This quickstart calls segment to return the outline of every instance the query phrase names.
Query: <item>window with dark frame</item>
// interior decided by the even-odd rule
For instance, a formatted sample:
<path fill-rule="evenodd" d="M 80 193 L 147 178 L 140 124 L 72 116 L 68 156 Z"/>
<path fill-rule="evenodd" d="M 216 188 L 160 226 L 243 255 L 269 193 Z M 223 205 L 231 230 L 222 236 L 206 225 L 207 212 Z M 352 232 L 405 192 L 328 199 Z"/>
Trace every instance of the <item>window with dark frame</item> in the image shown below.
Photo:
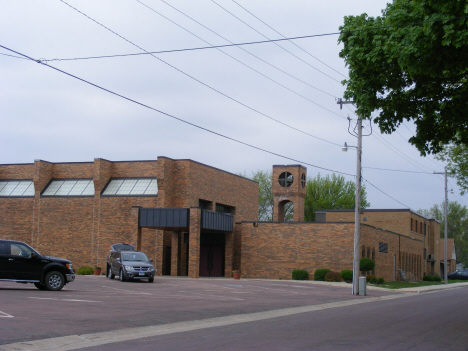
<path fill-rule="evenodd" d="M 379 242 L 379 253 L 388 253 L 388 243 Z"/>
<path fill-rule="evenodd" d="M 293 181 L 294 179 L 292 174 L 288 172 L 284 172 L 280 174 L 279 179 L 279 184 L 283 187 L 290 187 L 293 183 Z"/>

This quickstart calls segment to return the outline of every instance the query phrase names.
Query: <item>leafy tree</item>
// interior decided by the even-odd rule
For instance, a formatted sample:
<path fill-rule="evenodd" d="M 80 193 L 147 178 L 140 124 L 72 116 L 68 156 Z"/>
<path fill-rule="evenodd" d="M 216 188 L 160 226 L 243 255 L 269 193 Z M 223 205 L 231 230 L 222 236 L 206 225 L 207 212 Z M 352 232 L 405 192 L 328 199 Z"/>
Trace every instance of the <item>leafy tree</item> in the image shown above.
<path fill-rule="evenodd" d="M 409 140 L 423 154 L 440 152 L 443 145 L 450 143 L 468 145 L 468 120 L 466 116 L 468 109 L 468 16 L 468 0 L 393 0 L 382 12 L 382 16 L 370 17 L 365 14 L 345 17 L 339 40 L 345 46 L 340 53 L 349 69 L 349 79 L 342 82 L 347 86 L 344 97 L 353 100 L 357 108 L 356 113 L 363 118 L 370 118 L 373 112 L 377 113 L 375 120 L 379 125 L 382 132 L 391 133 L 405 120 L 413 120 L 416 126 L 416 135 Z"/>
<path fill-rule="evenodd" d="M 308 179 L 306 186 L 305 209 L 305 221 L 315 221 L 315 209 L 355 209 L 355 183 L 352 181 L 346 181 L 344 177 L 345 176 L 333 174 L 322 177 L 319 172 L 316 177 Z M 366 198 L 367 197 L 365 186 L 361 186 L 361 208 L 366 208 L 370 206 Z"/>
<path fill-rule="evenodd" d="M 455 145 L 451 144 L 444 147 L 441 153 L 436 156 L 437 159 L 447 162 L 447 172 L 453 176 L 457 178 L 457 183 L 460 188 L 460 192 L 463 196 L 468 190 L 468 149 L 466 144 Z"/>
<path fill-rule="evenodd" d="M 448 201 L 448 238 L 454 238 L 455 246 L 457 257 L 457 262 L 465 263 L 463 264 L 468 267 L 468 211 L 467 207 L 462 205 L 455 201 L 454 202 Z M 427 210 L 419 210 L 419 213 L 426 217 L 435 219 L 441 222 L 441 228 L 440 237 L 444 239 L 445 225 L 445 215 L 444 202 L 439 205 L 435 205 Z"/>

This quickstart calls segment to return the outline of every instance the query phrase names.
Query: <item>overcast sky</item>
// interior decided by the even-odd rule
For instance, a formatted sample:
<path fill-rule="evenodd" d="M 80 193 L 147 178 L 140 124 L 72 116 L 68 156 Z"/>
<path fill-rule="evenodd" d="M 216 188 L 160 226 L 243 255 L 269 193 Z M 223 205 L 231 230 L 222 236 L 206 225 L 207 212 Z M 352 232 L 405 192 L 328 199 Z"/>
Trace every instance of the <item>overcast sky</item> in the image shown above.
<path fill-rule="evenodd" d="M 182 1 L 130 0 L 43 0 L 5 0 L 0 3 L 0 44 L 48 65 L 8 55 L 20 56 L 0 47 L 1 164 L 30 163 L 37 159 L 53 162 L 79 162 L 102 158 L 114 161 L 127 160 L 155 160 L 159 155 L 177 159 L 190 159 L 234 173 L 246 173 L 249 177 L 255 170 L 270 170 L 273 164 L 304 164 L 310 177 L 340 172 L 353 182 L 356 171 L 356 150 L 342 151 L 343 142 L 356 146 L 356 138 L 348 133 L 348 115 L 353 128 L 356 119 L 351 104 L 339 109 L 335 99 L 343 97 L 344 87 L 340 82 L 347 77 L 347 68 L 339 57 L 338 32 L 344 16 L 365 14 L 378 16 L 388 1 L 376 0 L 283 1 L 275 0 L 186 0 Z M 429 208 L 444 201 L 444 178 L 431 173 L 443 171 L 444 164 L 429 157 L 421 157 L 416 149 L 407 142 L 414 130 L 412 123 L 406 123 L 392 135 L 381 135 L 375 124 L 371 135 L 364 137 L 362 162 L 364 182 L 372 208 Z M 307 36 L 331 34 L 294 40 L 223 48 L 183 51 L 176 50 Z M 134 101 L 127 100 L 53 69 L 56 68 Z M 142 53 L 155 51 L 174 51 L 164 53 L 105 58 L 90 57 Z M 465 199 L 456 192 L 448 198 L 465 204 Z M 365 122 L 364 134 L 370 132 L 369 122 Z M 449 186 L 455 189 L 455 180 L 450 180 Z"/>

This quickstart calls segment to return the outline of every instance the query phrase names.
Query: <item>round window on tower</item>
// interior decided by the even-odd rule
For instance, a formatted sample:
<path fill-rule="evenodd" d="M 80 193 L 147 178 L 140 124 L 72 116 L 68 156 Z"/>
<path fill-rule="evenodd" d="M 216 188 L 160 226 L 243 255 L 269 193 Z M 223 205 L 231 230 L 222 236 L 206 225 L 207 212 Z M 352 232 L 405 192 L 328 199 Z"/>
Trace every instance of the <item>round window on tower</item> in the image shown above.
<path fill-rule="evenodd" d="M 304 172 L 301 176 L 301 184 L 302 188 L 305 188 L 306 184 L 306 177 Z"/>
<path fill-rule="evenodd" d="M 280 174 L 279 179 L 279 184 L 283 187 L 290 187 L 293 183 L 293 176 L 291 173 L 287 172 L 284 172 Z"/>

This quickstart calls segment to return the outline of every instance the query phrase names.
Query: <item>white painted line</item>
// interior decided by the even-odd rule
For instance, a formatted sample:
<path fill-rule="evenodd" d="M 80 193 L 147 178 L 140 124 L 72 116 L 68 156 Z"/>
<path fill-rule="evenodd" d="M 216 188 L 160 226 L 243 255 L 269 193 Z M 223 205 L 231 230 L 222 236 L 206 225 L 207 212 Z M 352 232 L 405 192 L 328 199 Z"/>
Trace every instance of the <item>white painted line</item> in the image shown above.
<path fill-rule="evenodd" d="M 11 315 L 4 312 L 0 311 L 0 318 L 2 317 L 9 318 L 13 318 L 15 317 Z"/>
<path fill-rule="evenodd" d="M 93 302 L 91 303 L 98 302 L 102 302 L 100 301 L 85 300 L 75 299 L 67 299 L 49 298 L 32 297 L 28 297 L 28 298 L 33 299 L 48 300 L 61 301 L 78 302 Z"/>
<path fill-rule="evenodd" d="M 151 293 L 141 292 L 139 292 L 128 290 L 123 289 L 119 288 L 115 288 L 106 286 L 102 286 L 103 288 L 115 290 L 126 293 L 131 294 L 151 295 L 152 295 Z"/>
<path fill-rule="evenodd" d="M 269 311 L 198 320 L 143 327 L 131 328 L 99 333 L 76 335 L 31 341 L 0 345 L 0 351 L 52 351 L 57 350 L 64 351 L 73 350 L 138 339 L 163 335 L 206 329 L 216 327 L 233 325 L 242 323 L 259 321 L 298 314 L 324 310 L 334 308 L 342 308 L 348 306 L 400 298 L 415 295 L 409 294 L 401 294 L 390 296 L 358 299 L 354 298 L 350 300 L 323 304 L 281 309 Z"/>

